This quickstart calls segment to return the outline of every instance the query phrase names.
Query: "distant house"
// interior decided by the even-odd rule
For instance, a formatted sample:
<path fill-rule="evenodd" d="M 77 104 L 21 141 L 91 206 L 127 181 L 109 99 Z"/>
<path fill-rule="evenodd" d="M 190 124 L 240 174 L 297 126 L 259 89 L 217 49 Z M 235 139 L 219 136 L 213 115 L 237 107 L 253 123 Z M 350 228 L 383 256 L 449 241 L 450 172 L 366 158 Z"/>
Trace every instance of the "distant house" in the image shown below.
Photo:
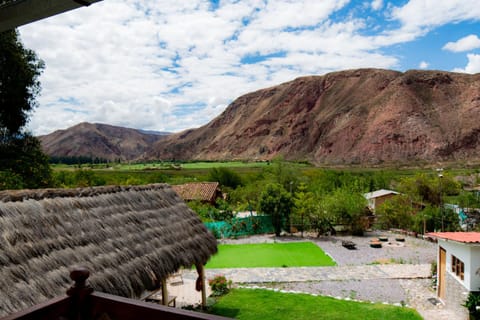
<path fill-rule="evenodd" d="M 219 182 L 194 182 L 180 185 L 173 185 L 172 187 L 175 192 L 185 201 L 198 201 L 215 205 L 217 199 L 223 197 L 222 193 L 219 187 Z"/>
<path fill-rule="evenodd" d="M 194 265 L 202 275 L 203 266 L 217 250 L 217 242 L 198 217 L 166 183 L 142 186 L 116 186 L 70 189 L 49 189 L 4 191 L 0 192 L 0 317 L 35 305 L 65 294 L 65 290 L 72 283 L 68 276 L 69 271 L 79 266 L 84 266 L 93 273 L 88 281 L 96 291 L 113 295 L 139 299 L 146 293 L 157 290 L 163 281 L 183 267 L 190 268 Z"/>
<path fill-rule="evenodd" d="M 437 293 L 438 297 L 450 308 L 458 309 L 459 314 L 464 314 L 467 319 L 467 310 L 463 305 L 470 291 L 480 291 L 480 232 L 440 232 L 436 233 L 429 233 L 428 236 L 434 237 L 438 240 L 437 273 L 438 280 Z"/>
<path fill-rule="evenodd" d="M 392 198 L 399 194 L 398 192 L 390 190 L 382 189 L 367 193 L 364 194 L 364 196 L 368 202 L 368 206 L 371 211 L 374 212 L 376 208 L 387 200 Z"/>

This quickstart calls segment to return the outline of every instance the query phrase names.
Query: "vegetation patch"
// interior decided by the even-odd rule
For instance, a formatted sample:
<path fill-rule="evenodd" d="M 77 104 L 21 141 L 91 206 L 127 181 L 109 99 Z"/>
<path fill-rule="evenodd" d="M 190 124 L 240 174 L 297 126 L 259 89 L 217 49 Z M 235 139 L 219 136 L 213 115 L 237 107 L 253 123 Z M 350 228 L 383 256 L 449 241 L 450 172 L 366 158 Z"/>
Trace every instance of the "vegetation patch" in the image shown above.
<path fill-rule="evenodd" d="M 351 319 L 364 319 L 368 320 L 381 319 L 399 320 L 402 319 L 423 319 L 415 310 L 404 307 L 398 307 L 390 305 L 378 304 L 340 300 L 328 297 L 322 297 L 305 294 L 299 294 L 283 293 L 267 290 L 235 289 L 226 295 L 218 299 L 217 303 L 213 305 L 210 313 L 242 320 L 265 319 L 338 319 L 346 320 Z"/>
<path fill-rule="evenodd" d="M 219 245 L 217 254 L 213 256 L 207 264 L 205 268 L 220 268 L 261 267 L 288 267 L 311 266 L 334 266 L 335 262 L 320 248 L 316 245 L 310 242 L 294 242 L 292 243 L 244 244 L 240 245 Z"/>

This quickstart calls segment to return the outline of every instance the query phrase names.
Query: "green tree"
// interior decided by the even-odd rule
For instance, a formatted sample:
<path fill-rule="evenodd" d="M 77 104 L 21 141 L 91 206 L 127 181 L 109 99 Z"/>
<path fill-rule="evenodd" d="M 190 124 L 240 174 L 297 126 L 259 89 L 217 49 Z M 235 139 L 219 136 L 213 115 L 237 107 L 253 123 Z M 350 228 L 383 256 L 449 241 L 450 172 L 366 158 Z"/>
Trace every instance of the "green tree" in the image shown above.
<path fill-rule="evenodd" d="M 352 192 L 345 188 L 336 190 L 322 199 L 322 206 L 329 214 L 334 219 L 334 223 L 346 225 L 352 233 L 362 235 L 366 227 L 366 223 L 365 219 L 366 215 L 366 210 L 367 202 L 361 193 Z"/>
<path fill-rule="evenodd" d="M 461 184 L 448 174 L 429 174 L 421 173 L 414 176 L 402 179 L 399 185 L 399 190 L 408 195 L 413 202 L 422 203 L 426 206 L 426 211 L 425 219 L 421 218 L 424 223 L 424 230 L 456 230 L 459 224 L 458 219 L 458 215 L 452 211 L 444 208 L 445 200 L 447 196 L 459 195 L 461 188 Z M 415 227 L 418 229 L 418 220 Z"/>
<path fill-rule="evenodd" d="M 310 217 L 311 213 L 316 211 L 315 204 L 314 195 L 311 191 L 307 191 L 307 187 L 305 183 L 301 183 L 298 187 L 298 191 L 295 192 L 293 202 L 294 200 L 294 209 L 293 211 L 295 220 L 295 224 L 300 223 L 301 236 L 303 237 L 303 233 L 305 228 L 305 221 Z"/>
<path fill-rule="evenodd" d="M 52 184 L 51 171 L 48 164 L 48 159 L 43 153 L 38 139 L 24 132 L 24 127 L 27 123 L 29 115 L 36 105 L 36 97 L 40 90 L 40 83 L 38 79 L 43 69 L 44 65 L 42 61 L 38 59 L 34 51 L 24 48 L 19 39 L 17 31 L 11 30 L 0 33 L 0 176 L 11 176 L 6 183 L 0 184 L 0 188 L 36 188 L 48 186 Z"/>
<path fill-rule="evenodd" d="M 0 131 L 3 139 L 9 139 L 17 134 L 21 133 L 22 128 L 27 124 L 29 114 L 36 105 L 36 97 L 40 90 L 40 83 L 38 79 L 44 67 L 44 63 L 38 59 L 34 51 L 25 48 L 20 41 L 16 30 L 11 30 L 0 33 L 0 120 Z"/>
<path fill-rule="evenodd" d="M 401 180 L 398 188 L 400 192 L 407 194 L 414 199 L 436 206 L 440 206 L 444 201 L 445 196 L 454 195 L 459 194 L 461 187 L 459 183 L 452 177 L 446 174 L 444 175 L 430 175 L 423 173 L 414 175 L 414 177 L 408 177 Z"/>
<path fill-rule="evenodd" d="M 332 224 L 336 221 L 334 214 L 329 211 L 328 212 L 327 203 L 321 196 L 315 194 L 313 199 L 314 203 L 313 210 L 309 212 L 308 217 L 311 228 L 317 232 L 317 237 L 333 229 Z"/>
<path fill-rule="evenodd" d="M 276 235 L 279 236 L 288 219 L 293 206 L 293 201 L 291 196 L 289 192 L 284 189 L 280 184 L 268 184 L 260 196 L 259 205 L 261 212 L 262 212 L 271 216 Z"/>
<path fill-rule="evenodd" d="M 224 167 L 220 167 L 218 168 L 213 168 L 209 171 L 208 176 L 208 181 L 219 182 L 221 186 L 225 186 L 234 189 L 238 188 L 237 187 L 242 185 L 242 180 L 240 176 L 235 172 L 230 169 Z"/>
<path fill-rule="evenodd" d="M 412 207 L 412 203 L 409 196 L 405 195 L 396 195 L 396 196 L 383 202 L 381 205 L 376 208 L 377 223 L 381 229 L 398 228 L 408 230 L 412 230 L 414 215 L 414 210 Z"/>
<path fill-rule="evenodd" d="M 272 161 L 272 165 L 266 170 L 271 176 L 271 180 L 275 183 L 280 184 L 283 188 L 293 194 L 298 183 L 298 177 L 300 176 L 299 171 L 293 164 L 286 161 L 283 158 L 279 157 Z"/>
<path fill-rule="evenodd" d="M 0 171 L 5 175 L 15 177 L 14 182 L 4 186 L 0 185 L 5 189 L 38 188 L 51 186 L 53 182 L 51 169 L 49 165 L 48 158 L 41 150 L 39 139 L 26 134 L 20 136 L 11 138 L 5 143 L 0 144 Z"/>
<path fill-rule="evenodd" d="M 477 195 L 472 192 L 468 191 L 462 191 L 457 198 L 458 204 L 461 208 L 479 208 L 480 206 L 480 199 Z"/>

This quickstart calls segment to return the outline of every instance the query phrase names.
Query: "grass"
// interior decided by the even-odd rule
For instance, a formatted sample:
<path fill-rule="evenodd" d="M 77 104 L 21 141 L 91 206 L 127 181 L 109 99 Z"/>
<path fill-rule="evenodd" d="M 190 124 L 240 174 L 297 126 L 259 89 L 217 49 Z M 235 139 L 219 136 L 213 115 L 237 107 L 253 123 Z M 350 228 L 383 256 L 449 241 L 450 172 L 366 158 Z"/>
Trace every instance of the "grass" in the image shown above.
<path fill-rule="evenodd" d="M 370 320 L 381 319 L 398 320 L 415 319 L 422 319 L 422 317 L 413 309 L 388 305 L 339 300 L 328 297 L 317 297 L 305 294 L 296 294 L 275 292 L 269 290 L 253 289 L 234 289 L 217 301 L 209 312 L 218 315 L 244 320 L 267 319 L 271 320 L 294 319 L 302 320 L 319 319 L 343 320 L 358 319 Z"/>
<path fill-rule="evenodd" d="M 253 244 L 231 245 L 218 245 L 219 252 L 210 259 L 205 268 L 224 268 L 257 267 L 288 267 L 311 266 L 334 266 L 335 262 L 316 245 L 310 242 L 294 242 L 290 243 L 275 243 Z"/>

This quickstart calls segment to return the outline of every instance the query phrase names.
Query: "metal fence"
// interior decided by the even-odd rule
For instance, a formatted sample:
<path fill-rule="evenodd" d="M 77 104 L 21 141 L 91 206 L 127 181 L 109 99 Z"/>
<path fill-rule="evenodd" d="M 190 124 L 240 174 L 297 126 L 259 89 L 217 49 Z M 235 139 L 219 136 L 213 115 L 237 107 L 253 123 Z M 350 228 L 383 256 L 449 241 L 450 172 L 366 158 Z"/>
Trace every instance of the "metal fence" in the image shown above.
<path fill-rule="evenodd" d="M 251 216 L 244 218 L 234 218 L 228 221 L 206 222 L 205 224 L 208 229 L 212 232 L 217 239 L 224 238 L 230 238 L 249 235 L 270 233 L 274 232 L 274 230 L 270 216 Z"/>

